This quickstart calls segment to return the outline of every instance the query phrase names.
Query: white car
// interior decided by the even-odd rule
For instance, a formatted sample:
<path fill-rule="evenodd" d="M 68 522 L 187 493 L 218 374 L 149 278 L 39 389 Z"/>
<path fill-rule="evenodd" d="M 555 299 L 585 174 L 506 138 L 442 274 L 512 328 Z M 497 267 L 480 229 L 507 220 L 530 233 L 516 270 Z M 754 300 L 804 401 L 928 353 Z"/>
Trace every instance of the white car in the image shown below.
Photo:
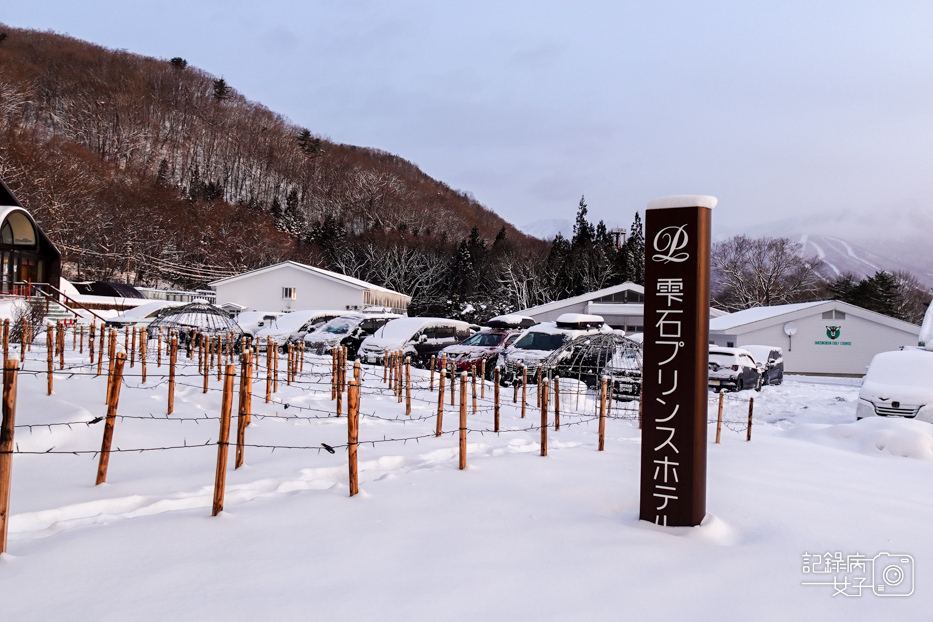
<path fill-rule="evenodd" d="M 761 371 L 752 354 L 747 349 L 715 346 L 711 345 L 709 349 L 709 369 L 708 380 L 709 386 L 715 390 L 724 390 L 741 391 L 745 389 L 761 390 Z"/>
<path fill-rule="evenodd" d="M 910 418 L 933 423 L 933 352 L 922 349 L 910 349 L 879 353 L 872 359 L 860 390 L 856 414 L 857 419 L 874 416 Z"/>
<path fill-rule="evenodd" d="M 386 352 L 401 351 L 412 359 L 412 363 L 417 366 L 426 366 L 432 355 L 436 356 L 444 347 L 455 344 L 471 335 L 470 325 L 462 321 L 441 318 L 421 317 L 403 317 L 388 322 L 369 337 L 364 340 L 360 346 L 358 356 L 364 363 L 382 364 Z"/>
<path fill-rule="evenodd" d="M 605 324 L 604 320 L 601 316 L 569 313 L 559 316 L 555 322 L 543 322 L 525 330 L 512 345 L 505 349 L 498 357 L 497 366 L 500 370 L 500 383 L 505 384 L 514 384 L 522 375 L 522 368 L 527 370 L 529 382 L 536 381 L 537 370 L 544 360 L 568 341 L 584 335 L 597 333 L 611 330 Z"/>
<path fill-rule="evenodd" d="M 275 318 L 264 322 L 264 326 L 254 333 L 254 337 L 261 351 L 265 349 L 269 337 L 281 346 L 287 343 L 305 339 L 305 335 L 333 319 L 349 313 L 348 311 L 328 310 L 298 310 L 282 314 Z"/>

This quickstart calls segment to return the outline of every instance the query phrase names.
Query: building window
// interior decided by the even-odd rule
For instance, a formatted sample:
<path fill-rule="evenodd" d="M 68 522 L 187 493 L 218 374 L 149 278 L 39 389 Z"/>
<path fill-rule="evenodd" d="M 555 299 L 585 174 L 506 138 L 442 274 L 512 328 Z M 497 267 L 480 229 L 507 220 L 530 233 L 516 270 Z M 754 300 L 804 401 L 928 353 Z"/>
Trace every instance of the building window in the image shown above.
<path fill-rule="evenodd" d="M 844 312 L 837 310 L 833 310 L 822 313 L 822 319 L 827 320 L 846 320 L 846 315 Z"/>
<path fill-rule="evenodd" d="M 297 300 L 297 291 L 295 287 L 282 287 L 282 299 Z"/>

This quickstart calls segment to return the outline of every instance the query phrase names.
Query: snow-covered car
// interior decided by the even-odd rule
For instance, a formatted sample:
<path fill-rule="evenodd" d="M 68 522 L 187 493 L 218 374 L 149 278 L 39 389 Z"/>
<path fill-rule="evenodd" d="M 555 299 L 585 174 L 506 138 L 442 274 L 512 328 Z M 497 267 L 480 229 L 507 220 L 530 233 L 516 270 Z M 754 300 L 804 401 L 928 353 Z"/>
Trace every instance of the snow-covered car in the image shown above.
<path fill-rule="evenodd" d="M 301 340 L 311 331 L 337 317 L 347 314 L 347 311 L 329 310 L 297 310 L 280 315 L 276 318 L 266 321 L 263 327 L 257 330 L 254 335 L 260 350 L 263 352 L 270 337 L 280 346 Z"/>
<path fill-rule="evenodd" d="M 857 419 L 874 416 L 910 418 L 933 423 L 933 352 L 922 349 L 911 348 L 900 351 L 882 352 L 873 357 L 860 390 L 856 414 Z"/>
<path fill-rule="evenodd" d="M 492 318 L 487 323 L 487 328 L 481 330 L 458 344 L 445 347 L 440 351 L 439 356 L 446 356 L 448 361 L 454 364 L 457 371 L 470 371 L 474 366 L 477 371 L 483 368 L 484 360 L 486 376 L 491 379 L 494 373 L 494 369 L 500 353 L 515 342 L 524 329 L 537 324 L 534 319 L 526 316 L 514 315 L 505 315 Z"/>
<path fill-rule="evenodd" d="M 245 311 L 238 314 L 234 319 L 245 335 L 252 337 L 261 329 L 273 322 L 282 314 L 281 312 L 265 311 Z"/>
<path fill-rule="evenodd" d="M 402 317 L 389 322 L 363 341 L 359 349 L 359 357 L 364 363 L 379 364 L 383 362 L 386 352 L 401 351 L 412 359 L 412 363 L 418 366 L 423 366 L 444 347 L 455 344 L 470 335 L 470 325 L 466 322 L 442 318 L 420 317 Z"/>
<path fill-rule="evenodd" d="M 784 369 L 783 352 L 781 347 L 763 345 L 743 345 L 742 348 L 750 352 L 759 367 L 762 385 L 779 385 L 783 383 Z"/>
<path fill-rule="evenodd" d="M 752 388 L 756 390 L 761 390 L 761 375 L 758 365 L 750 352 L 742 348 L 734 348 L 711 346 L 709 350 L 709 386 L 717 390 L 727 390 L 740 391 Z"/>
<path fill-rule="evenodd" d="M 539 367 L 548 356 L 567 342 L 580 336 L 609 330 L 601 316 L 569 313 L 559 316 L 555 322 L 543 322 L 524 331 L 512 345 L 507 348 L 499 355 L 497 365 L 500 370 L 500 382 L 504 384 L 513 384 L 522 377 L 522 368 L 527 370 L 529 382 L 536 381 L 536 375 Z"/>
<path fill-rule="evenodd" d="M 355 359 L 362 341 L 370 336 L 389 321 L 399 318 L 400 314 L 388 313 L 350 313 L 331 320 L 305 336 L 305 348 L 310 353 L 321 355 L 329 354 L 336 347 L 341 345 L 347 347 L 347 355 L 350 360 Z"/>

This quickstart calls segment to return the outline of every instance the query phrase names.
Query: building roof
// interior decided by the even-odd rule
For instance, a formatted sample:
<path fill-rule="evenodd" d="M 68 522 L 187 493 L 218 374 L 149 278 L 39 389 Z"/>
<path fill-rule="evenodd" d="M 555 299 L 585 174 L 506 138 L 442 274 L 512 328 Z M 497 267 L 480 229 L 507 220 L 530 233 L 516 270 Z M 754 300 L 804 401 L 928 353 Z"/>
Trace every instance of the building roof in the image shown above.
<path fill-rule="evenodd" d="M 208 284 L 215 289 L 217 285 L 228 284 L 243 279 L 280 269 L 287 266 L 293 267 L 309 274 L 340 282 L 346 285 L 362 290 L 378 291 L 405 297 L 411 299 L 407 295 L 351 277 L 338 273 L 292 261 L 287 261 L 211 282 Z"/>
<path fill-rule="evenodd" d="M 904 331 L 919 334 L 919 326 L 847 303 L 837 300 L 818 301 L 752 308 L 710 319 L 710 331 L 723 332 L 737 331 L 744 332 L 757 329 L 780 322 L 786 322 L 830 310 L 837 309 L 848 314 Z"/>
<path fill-rule="evenodd" d="M 534 315 L 556 310 L 568 306 L 579 303 L 583 303 L 626 290 L 634 291 L 643 294 L 645 290 L 643 286 L 630 282 L 626 282 L 621 284 L 598 290 L 573 297 L 547 303 L 516 312 L 523 315 Z"/>

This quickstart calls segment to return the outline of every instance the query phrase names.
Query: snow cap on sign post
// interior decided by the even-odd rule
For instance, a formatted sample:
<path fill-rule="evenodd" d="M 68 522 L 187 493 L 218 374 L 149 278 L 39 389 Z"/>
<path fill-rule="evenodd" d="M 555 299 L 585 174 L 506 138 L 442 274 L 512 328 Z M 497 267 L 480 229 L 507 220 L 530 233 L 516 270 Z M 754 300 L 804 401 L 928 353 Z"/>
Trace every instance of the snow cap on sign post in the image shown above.
<path fill-rule="evenodd" d="M 673 196 L 662 197 L 649 202 L 647 209 L 665 209 L 691 207 L 701 207 L 711 209 L 715 208 L 718 202 L 718 198 L 708 195 L 671 195 Z"/>

